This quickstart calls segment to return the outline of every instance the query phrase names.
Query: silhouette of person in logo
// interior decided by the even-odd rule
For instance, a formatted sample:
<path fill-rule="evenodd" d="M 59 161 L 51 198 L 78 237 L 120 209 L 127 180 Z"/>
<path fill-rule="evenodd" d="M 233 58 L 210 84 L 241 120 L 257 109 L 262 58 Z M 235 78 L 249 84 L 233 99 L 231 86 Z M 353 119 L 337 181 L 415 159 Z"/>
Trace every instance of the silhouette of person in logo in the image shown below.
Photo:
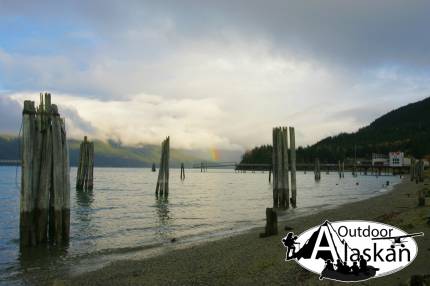
<path fill-rule="evenodd" d="M 347 262 L 344 262 L 343 265 L 343 272 L 346 273 L 350 273 L 351 269 L 350 266 L 347 265 Z"/>
<path fill-rule="evenodd" d="M 287 247 L 286 256 L 286 260 L 288 260 L 294 257 L 295 251 L 295 244 L 299 244 L 295 241 L 297 240 L 297 236 L 294 236 L 293 238 L 293 233 L 291 232 L 287 234 L 287 235 L 282 241 L 285 247 Z"/>
<path fill-rule="evenodd" d="M 360 269 L 357 264 L 357 261 L 354 261 L 352 266 L 351 268 L 352 272 L 356 275 L 358 275 L 360 271 Z"/>
<path fill-rule="evenodd" d="M 339 272 L 343 272 L 343 267 L 344 269 L 342 261 L 338 258 L 336 264 L 336 271 Z"/>
<path fill-rule="evenodd" d="M 332 271 L 334 270 L 334 266 L 331 260 L 329 258 L 328 260 L 327 258 L 326 263 L 325 269 L 327 269 Z"/>
<path fill-rule="evenodd" d="M 367 261 L 364 259 L 363 255 L 360 255 L 359 263 L 360 267 L 360 271 L 362 272 L 366 272 L 367 270 Z"/>

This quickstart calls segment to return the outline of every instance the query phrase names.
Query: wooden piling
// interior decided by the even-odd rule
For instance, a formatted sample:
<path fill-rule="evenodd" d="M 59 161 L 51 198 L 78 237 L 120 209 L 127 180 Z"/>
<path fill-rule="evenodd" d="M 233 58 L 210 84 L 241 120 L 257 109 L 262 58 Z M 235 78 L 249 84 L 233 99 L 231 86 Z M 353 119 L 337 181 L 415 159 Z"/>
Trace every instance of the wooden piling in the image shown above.
<path fill-rule="evenodd" d="M 295 136 L 295 131 L 294 127 L 289 127 L 290 143 L 290 157 L 291 165 L 290 163 L 291 169 L 291 202 L 293 207 L 295 208 L 296 206 L 297 193 L 296 180 L 296 157 Z"/>
<path fill-rule="evenodd" d="M 181 181 L 184 181 L 185 179 L 185 172 L 184 163 L 181 163 L 181 167 L 180 176 Z"/>
<path fill-rule="evenodd" d="M 273 139 L 272 165 L 273 171 L 273 194 L 274 208 L 279 207 L 284 209 L 289 208 L 289 181 L 288 172 L 289 168 L 288 155 L 288 128 L 284 127 L 274 128 L 272 133 Z"/>
<path fill-rule="evenodd" d="M 22 150 L 21 158 L 22 162 L 21 190 L 20 201 L 20 242 L 22 246 L 36 245 L 36 237 L 34 225 L 34 214 L 38 182 L 38 176 L 34 176 L 32 172 L 39 173 L 36 169 L 38 166 L 37 162 L 32 161 L 39 156 L 39 152 L 37 150 L 37 144 L 38 140 L 36 132 L 36 112 L 34 102 L 28 101 L 24 101 L 23 118 L 23 126 L 21 142 Z"/>
<path fill-rule="evenodd" d="M 410 171 L 410 180 L 413 181 L 415 180 L 415 166 L 416 162 L 414 158 L 411 158 Z"/>
<path fill-rule="evenodd" d="M 161 196 L 168 197 L 169 189 L 169 164 L 170 142 L 170 138 L 168 137 L 162 142 L 161 149 L 161 157 L 160 162 L 159 173 L 156 188 L 156 197 Z"/>
<path fill-rule="evenodd" d="M 314 171 L 315 181 L 320 181 L 321 177 L 320 168 L 320 163 L 319 158 L 316 158 L 315 161 L 314 167 Z"/>
<path fill-rule="evenodd" d="M 343 160 L 342 162 L 342 178 L 344 178 L 345 167 L 345 163 Z M 367 168 L 366 170 L 366 175 L 367 173 Z"/>
<path fill-rule="evenodd" d="M 267 237 L 273 235 L 277 235 L 278 233 L 277 213 L 272 209 L 274 208 L 266 208 L 266 222 L 265 231 L 264 233 L 260 233 L 260 237 Z"/>
<path fill-rule="evenodd" d="M 70 214 L 69 159 L 68 161 L 67 141 L 64 122 L 60 117 L 57 106 L 51 103 L 51 97 L 49 93 L 41 94 L 40 104 L 36 111 L 33 101 L 25 101 L 23 112 L 22 157 L 22 162 L 20 210 L 20 247 L 26 247 L 51 242 L 57 244 L 67 242 L 69 238 Z"/>
<path fill-rule="evenodd" d="M 418 162 L 418 179 L 417 177 L 418 182 L 424 182 L 424 162 L 421 158 Z"/>
<path fill-rule="evenodd" d="M 50 190 L 53 182 L 52 174 L 53 170 L 52 166 L 53 156 L 52 148 L 53 146 L 51 123 L 51 113 L 50 98 L 49 94 L 45 94 L 45 104 L 41 103 L 39 109 L 41 115 L 40 120 L 41 120 L 40 127 L 42 138 L 40 168 L 39 188 L 36 200 L 36 239 L 38 243 L 45 243 L 48 239 L 47 235 L 48 227 L 48 216 L 50 201 Z"/>
<path fill-rule="evenodd" d="M 62 199 L 62 243 L 68 243 L 70 235 L 70 175 L 69 152 L 69 147 L 67 142 L 66 133 L 66 128 L 64 119 L 60 118 L 61 127 L 61 131 L 62 141 L 64 145 L 62 149 L 62 153 L 63 155 L 62 159 L 63 167 L 63 181 L 64 183 Z"/>
<path fill-rule="evenodd" d="M 272 186 L 273 192 L 273 207 L 276 208 L 279 206 L 278 202 L 278 191 L 279 193 L 278 187 L 278 183 L 277 181 L 279 176 L 278 175 L 278 154 L 279 156 L 278 147 L 278 128 L 273 128 L 272 133 L 272 161 L 273 181 Z"/>
<path fill-rule="evenodd" d="M 156 166 L 154 162 L 152 165 L 152 172 L 156 172 Z"/>
<path fill-rule="evenodd" d="M 86 135 L 80 145 L 80 154 L 77 174 L 76 189 L 81 190 L 93 190 L 93 180 L 94 158 L 94 146 L 93 142 L 89 142 Z"/>

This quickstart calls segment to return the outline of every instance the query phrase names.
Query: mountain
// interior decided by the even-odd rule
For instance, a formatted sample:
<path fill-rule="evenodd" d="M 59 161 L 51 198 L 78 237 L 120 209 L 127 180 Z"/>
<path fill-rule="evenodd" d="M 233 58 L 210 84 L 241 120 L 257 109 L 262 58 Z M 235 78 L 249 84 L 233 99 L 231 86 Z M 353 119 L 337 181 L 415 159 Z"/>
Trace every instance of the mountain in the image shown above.
<path fill-rule="evenodd" d="M 19 145 L 20 141 L 17 136 L 9 135 L 0 135 L 0 160 L 17 160 L 18 157 L 19 159 Z"/>
<path fill-rule="evenodd" d="M 128 146 L 123 145 L 120 143 L 110 140 L 107 142 L 96 140 L 94 141 L 95 149 L 95 165 L 102 167 L 150 167 L 154 161 L 158 167 L 160 157 L 160 146 L 150 145 L 146 145 L 138 147 Z M 5 135 L 0 135 L 0 160 L 18 160 L 20 151 L 20 141 L 17 136 Z M 201 159 L 178 149 L 171 149 L 170 158 L 172 167 L 178 167 L 182 161 L 183 162 L 190 167 L 193 162 L 200 162 Z M 78 161 L 80 141 L 72 139 L 69 140 L 70 163 L 72 166 L 76 166 Z"/>
<path fill-rule="evenodd" d="M 336 136 L 328 137 L 310 146 L 297 148 L 297 162 L 313 162 L 315 158 L 319 158 L 323 162 L 334 162 L 354 157 L 370 159 L 373 152 L 385 154 L 392 151 L 402 151 L 409 155 L 419 158 L 430 156 L 430 113 L 430 97 L 423 100 L 395 109 L 378 118 L 368 125 L 352 133 L 342 133 Z M 242 160 L 243 163 L 264 163 L 271 162 L 271 157 L 272 147 L 268 145 L 256 147 L 245 153 Z"/>

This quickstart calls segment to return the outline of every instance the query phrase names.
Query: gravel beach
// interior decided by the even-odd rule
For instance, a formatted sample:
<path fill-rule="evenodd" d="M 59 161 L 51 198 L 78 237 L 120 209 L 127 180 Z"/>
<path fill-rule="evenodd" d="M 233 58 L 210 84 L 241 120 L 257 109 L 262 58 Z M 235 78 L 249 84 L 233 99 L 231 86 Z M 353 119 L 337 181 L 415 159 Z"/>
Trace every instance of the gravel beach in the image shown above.
<path fill-rule="evenodd" d="M 363 201 L 348 204 L 329 210 L 292 220 L 279 222 L 279 235 L 265 238 L 259 238 L 259 233 L 263 231 L 263 227 L 252 230 L 246 233 L 196 245 L 183 249 L 179 249 L 162 255 L 141 260 L 130 260 L 114 262 L 104 268 L 72 277 L 65 277 L 51 281 L 50 285 L 332 285 L 340 283 L 327 280 L 319 281 L 317 275 L 302 268 L 295 262 L 284 262 L 285 250 L 280 240 L 286 233 L 285 226 L 290 227 L 296 233 L 300 233 L 308 228 L 319 224 L 326 219 L 333 221 L 354 219 L 369 220 L 386 223 L 400 228 L 408 232 L 424 232 L 426 236 L 415 238 L 419 248 L 418 255 L 411 265 L 395 274 L 355 284 L 359 285 L 407 285 L 411 275 L 430 275 L 428 260 L 430 256 L 430 227 L 427 223 L 427 218 L 430 214 L 430 209 L 428 201 L 426 207 L 417 207 L 417 190 L 429 188 L 429 178 L 422 184 L 415 184 L 406 177 L 400 184 L 396 185 L 392 191 L 383 194 Z"/>

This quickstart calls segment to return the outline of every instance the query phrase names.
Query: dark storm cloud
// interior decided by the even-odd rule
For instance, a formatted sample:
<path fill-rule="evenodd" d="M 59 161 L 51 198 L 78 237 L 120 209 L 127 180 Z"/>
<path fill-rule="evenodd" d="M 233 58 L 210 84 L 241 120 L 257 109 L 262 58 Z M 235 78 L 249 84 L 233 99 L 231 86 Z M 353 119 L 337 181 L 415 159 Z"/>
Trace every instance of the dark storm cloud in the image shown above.
<path fill-rule="evenodd" d="M 389 65 L 410 65 L 425 69 L 430 62 L 430 37 L 428 37 L 430 2 L 417 0 L 410 1 L 390 0 L 376 1 L 372 0 L 352 1 L 339 0 L 323 1 L 284 1 L 276 0 L 264 1 L 254 0 L 232 1 L 187 1 L 75 1 L 65 4 L 58 1 L 45 1 L 33 3 L 26 1 L 1 1 L 3 15 L 18 15 L 25 13 L 32 15 L 46 15 L 44 22 L 51 18 L 57 20 L 74 21 L 88 29 L 107 37 L 129 30 L 154 24 L 163 19 L 170 19 L 181 37 L 192 39 L 196 37 L 221 37 L 223 32 L 230 31 L 241 37 L 258 40 L 265 39 L 274 44 L 275 50 L 282 54 L 285 49 L 299 57 L 312 57 L 333 63 L 364 66 Z"/>
<path fill-rule="evenodd" d="M 19 133 L 21 118 L 21 114 L 22 110 L 20 106 L 17 102 L 6 97 L 0 93 L 0 132 L 15 134 Z"/>

